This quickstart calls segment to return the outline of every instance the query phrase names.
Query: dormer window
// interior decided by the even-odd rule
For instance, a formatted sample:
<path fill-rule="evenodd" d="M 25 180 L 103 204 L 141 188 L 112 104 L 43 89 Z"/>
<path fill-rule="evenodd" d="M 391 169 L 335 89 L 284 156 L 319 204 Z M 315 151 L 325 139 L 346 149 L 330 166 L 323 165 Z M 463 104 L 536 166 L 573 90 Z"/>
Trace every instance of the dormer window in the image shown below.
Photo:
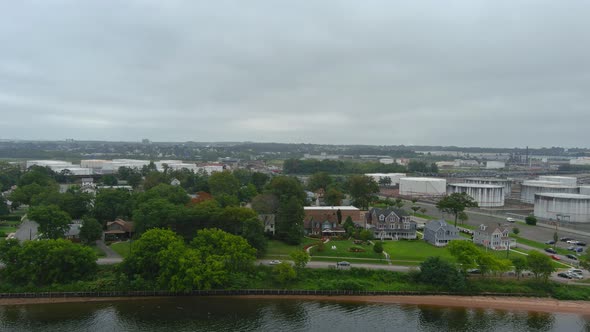
<path fill-rule="evenodd" d="M 380 215 L 379 218 L 380 221 L 384 221 L 385 217 L 384 215 Z"/>

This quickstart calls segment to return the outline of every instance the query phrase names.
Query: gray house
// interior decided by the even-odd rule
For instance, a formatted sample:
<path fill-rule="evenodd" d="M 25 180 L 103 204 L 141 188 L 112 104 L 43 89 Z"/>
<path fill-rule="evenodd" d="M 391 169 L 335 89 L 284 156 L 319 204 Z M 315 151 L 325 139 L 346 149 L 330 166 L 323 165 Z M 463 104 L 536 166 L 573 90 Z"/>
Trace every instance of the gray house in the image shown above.
<path fill-rule="evenodd" d="M 416 222 L 412 221 L 409 215 L 404 210 L 387 208 L 389 209 L 372 208 L 365 216 L 367 223 L 367 228 L 373 231 L 374 238 L 383 240 L 386 239 L 416 239 Z"/>
<path fill-rule="evenodd" d="M 465 239 L 459 235 L 459 231 L 457 228 L 441 219 L 442 220 L 434 220 L 425 225 L 424 232 L 424 240 L 429 243 L 435 246 L 439 247 L 446 246 L 450 241 L 455 240 L 460 240 Z"/>

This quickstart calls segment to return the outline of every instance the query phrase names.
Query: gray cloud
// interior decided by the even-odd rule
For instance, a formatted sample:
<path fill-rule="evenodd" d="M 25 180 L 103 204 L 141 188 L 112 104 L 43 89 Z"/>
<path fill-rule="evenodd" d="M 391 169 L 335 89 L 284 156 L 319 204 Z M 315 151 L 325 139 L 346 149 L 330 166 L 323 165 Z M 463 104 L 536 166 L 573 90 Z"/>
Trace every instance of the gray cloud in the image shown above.
<path fill-rule="evenodd" d="M 146 137 L 156 140 L 234 141 L 239 140 L 291 142 L 381 144 L 433 144 L 469 146 L 589 146 L 590 110 L 590 38 L 589 2 L 581 1 L 423 1 L 419 2 L 369 1 L 100 1 L 86 2 L 57 0 L 9 2 L 0 3 L 0 122 L 2 138 L 136 140 Z"/>

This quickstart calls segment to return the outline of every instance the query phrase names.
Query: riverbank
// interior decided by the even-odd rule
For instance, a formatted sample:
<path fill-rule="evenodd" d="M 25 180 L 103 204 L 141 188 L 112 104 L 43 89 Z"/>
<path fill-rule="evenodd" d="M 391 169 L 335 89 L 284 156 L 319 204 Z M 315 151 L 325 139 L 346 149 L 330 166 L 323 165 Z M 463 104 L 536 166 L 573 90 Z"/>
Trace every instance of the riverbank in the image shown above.
<path fill-rule="evenodd" d="M 388 295 L 380 296 L 325 296 L 303 295 L 291 295 L 282 297 L 284 298 L 301 300 L 320 301 L 353 302 L 360 303 L 401 304 L 424 305 L 440 307 L 461 307 L 485 309 L 497 309 L 509 311 L 526 311 L 545 312 L 552 313 L 556 312 L 563 313 L 590 314 L 590 302 L 584 301 L 564 301 L 547 298 L 502 297 L 472 296 L 449 296 L 445 295 L 407 296 Z M 238 298 L 263 299 L 276 299 L 278 296 L 260 295 L 245 295 Z"/>

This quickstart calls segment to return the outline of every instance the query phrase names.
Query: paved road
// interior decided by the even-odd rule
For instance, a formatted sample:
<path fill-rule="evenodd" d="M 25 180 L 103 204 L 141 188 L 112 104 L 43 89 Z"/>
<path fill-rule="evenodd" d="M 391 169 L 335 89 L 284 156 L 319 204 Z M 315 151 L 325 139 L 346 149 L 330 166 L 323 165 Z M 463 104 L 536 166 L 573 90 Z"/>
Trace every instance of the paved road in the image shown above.
<path fill-rule="evenodd" d="M 381 264 L 356 263 L 351 263 L 351 267 L 361 268 L 392 271 L 401 272 L 407 272 L 413 269 L 419 269 L 415 266 L 411 267 L 407 266 L 389 265 Z M 336 263 L 334 262 L 314 261 L 310 261 L 307 265 L 308 268 L 315 268 L 315 269 L 336 267 Z M 270 260 L 258 260 L 257 262 L 262 265 L 270 265 Z"/>
<path fill-rule="evenodd" d="M 122 257 L 110 247 L 105 244 L 103 240 L 97 240 L 96 242 L 96 246 L 102 250 L 105 253 L 106 257 L 104 258 L 115 259 L 121 259 Z"/>
<path fill-rule="evenodd" d="M 30 240 L 34 239 L 37 234 L 39 225 L 35 222 L 27 219 L 22 222 L 20 226 L 17 230 L 14 237 L 20 241 Z"/>

